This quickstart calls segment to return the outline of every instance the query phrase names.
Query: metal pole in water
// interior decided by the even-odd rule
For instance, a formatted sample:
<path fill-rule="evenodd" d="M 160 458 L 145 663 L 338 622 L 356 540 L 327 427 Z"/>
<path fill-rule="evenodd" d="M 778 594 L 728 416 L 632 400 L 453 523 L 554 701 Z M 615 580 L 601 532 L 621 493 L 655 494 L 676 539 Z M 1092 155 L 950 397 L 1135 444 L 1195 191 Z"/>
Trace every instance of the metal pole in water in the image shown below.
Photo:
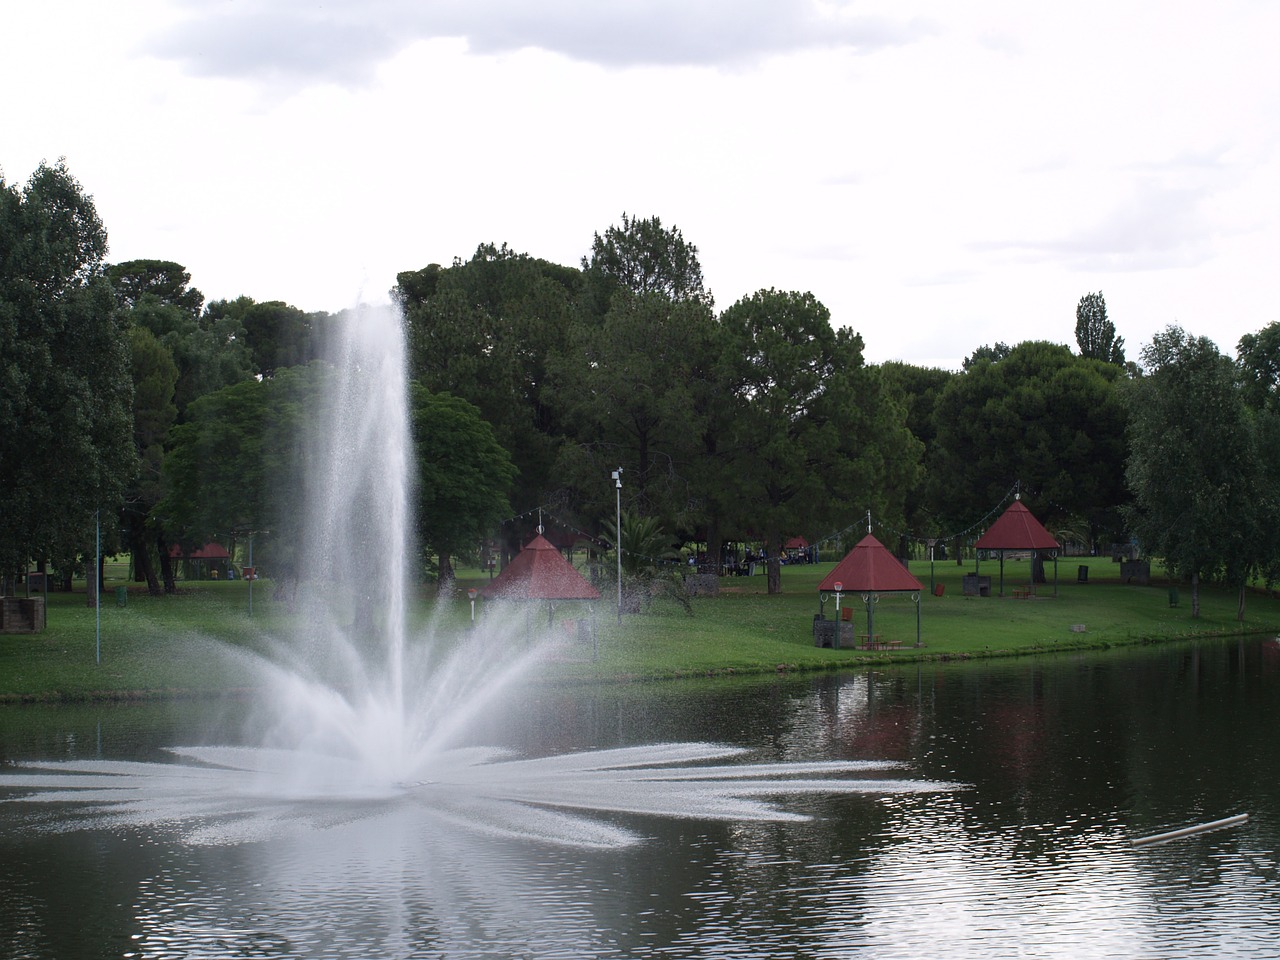
<path fill-rule="evenodd" d="M 1131 844 L 1136 847 L 1162 843 L 1181 838 L 1240 824 L 1248 820 L 1248 814 L 1241 814 L 1197 825 L 1181 828 L 1166 832 L 1132 840 Z"/>

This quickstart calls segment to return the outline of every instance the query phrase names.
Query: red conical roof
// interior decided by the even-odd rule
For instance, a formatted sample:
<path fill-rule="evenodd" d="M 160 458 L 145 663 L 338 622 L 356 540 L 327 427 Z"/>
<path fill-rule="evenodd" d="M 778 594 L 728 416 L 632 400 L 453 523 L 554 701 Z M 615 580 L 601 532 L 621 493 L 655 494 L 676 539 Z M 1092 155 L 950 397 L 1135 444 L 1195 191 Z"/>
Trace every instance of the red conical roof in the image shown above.
<path fill-rule="evenodd" d="M 1009 507 L 976 542 L 976 548 L 983 549 L 1026 550 L 1058 549 L 1060 544 L 1031 513 L 1020 500 L 1016 500 Z"/>
<path fill-rule="evenodd" d="M 824 592 L 834 591 L 836 582 L 841 583 L 843 592 L 856 592 L 873 593 L 923 590 L 922 584 L 872 535 L 868 533 L 820 583 L 818 589 Z"/>
<path fill-rule="evenodd" d="M 547 539 L 539 534 L 518 554 L 496 578 L 479 591 L 486 598 L 544 600 L 598 599 L 600 594 L 559 552 Z"/>

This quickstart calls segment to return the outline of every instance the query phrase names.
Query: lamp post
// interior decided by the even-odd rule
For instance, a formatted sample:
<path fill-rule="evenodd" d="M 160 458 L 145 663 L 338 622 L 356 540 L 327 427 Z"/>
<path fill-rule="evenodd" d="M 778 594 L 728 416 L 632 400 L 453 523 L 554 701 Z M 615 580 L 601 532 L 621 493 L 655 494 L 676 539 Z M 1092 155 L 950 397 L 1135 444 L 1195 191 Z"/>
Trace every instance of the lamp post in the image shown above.
<path fill-rule="evenodd" d="M 620 626 L 622 622 L 622 573 L 621 554 L 620 493 L 622 486 L 621 477 L 624 469 L 620 467 L 611 473 L 615 484 L 616 503 L 615 526 L 615 549 L 617 561 L 617 618 Z"/>
<path fill-rule="evenodd" d="M 256 570 L 253 563 L 253 530 L 249 533 L 248 556 L 248 614 L 251 618 L 253 614 L 253 583 L 256 578 Z"/>
<path fill-rule="evenodd" d="M 101 589 L 102 585 L 100 577 L 101 573 L 101 540 L 100 509 L 95 514 L 95 552 L 94 569 L 92 573 L 96 606 L 95 662 L 100 665 L 101 661 Z"/>
<path fill-rule="evenodd" d="M 473 627 L 475 620 L 475 602 L 478 592 L 477 588 L 471 588 L 467 590 L 470 601 L 471 621 Z"/>
<path fill-rule="evenodd" d="M 841 612 L 840 603 L 843 590 L 843 583 L 838 581 L 833 585 L 835 594 L 836 602 L 835 631 L 832 649 L 836 650 L 840 649 L 841 619 Z"/>

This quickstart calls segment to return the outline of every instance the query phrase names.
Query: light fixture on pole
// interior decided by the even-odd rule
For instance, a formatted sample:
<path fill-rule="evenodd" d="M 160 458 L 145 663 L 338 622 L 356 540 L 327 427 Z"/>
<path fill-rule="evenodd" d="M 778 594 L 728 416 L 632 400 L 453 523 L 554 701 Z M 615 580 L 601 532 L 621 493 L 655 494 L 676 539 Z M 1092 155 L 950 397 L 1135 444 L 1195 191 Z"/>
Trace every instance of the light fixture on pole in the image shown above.
<path fill-rule="evenodd" d="M 478 592 L 477 588 L 470 588 L 467 592 L 470 600 L 471 616 L 471 621 L 474 626 L 475 620 L 475 602 Z"/>
<path fill-rule="evenodd" d="M 620 467 L 611 473 L 615 482 L 616 502 L 615 525 L 615 549 L 617 560 L 617 612 L 618 624 L 622 623 L 622 574 L 621 551 L 620 493 L 622 486 L 621 477 L 624 469 Z"/>
<path fill-rule="evenodd" d="M 832 649 L 840 649 L 841 617 L 841 610 L 840 605 L 843 588 L 843 582 L 837 581 L 833 585 L 836 601 L 836 609 L 834 638 L 832 644 Z"/>

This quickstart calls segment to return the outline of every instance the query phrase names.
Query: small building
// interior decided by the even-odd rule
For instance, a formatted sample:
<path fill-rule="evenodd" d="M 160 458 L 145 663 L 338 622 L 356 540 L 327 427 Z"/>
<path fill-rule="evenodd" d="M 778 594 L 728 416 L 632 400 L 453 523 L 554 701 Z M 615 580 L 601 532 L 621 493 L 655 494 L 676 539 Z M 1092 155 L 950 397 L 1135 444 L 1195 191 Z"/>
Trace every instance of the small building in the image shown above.
<path fill-rule="evenodd" d="M 844 626 L 844 607 L 835 622 L 826 620 L 824 607 L 827 594 L 858 596 L 866 608 L 866 632 L 856 645 L 873 649 L 900 645 L 900 640 L 881 644 L 874 627 L 874 608 L 883 593 L 911 594 L 916 606 L 916 646 L 922 646 L 920 623 L 920 595 L 924 587 L 895 556 L 869 533 L 847 554 L 819 584 L 820 609 L 814 620 L 814 645 L 834 647 L 853 646 L 854 632 L 852 624 Z"/>
<path fill-rule="evenodd" d="M 230 554 L 226 548 L 214 541 L 192 550 L 187 550 L 179 545 L 171 546 L 169 554 L 171 559 L 180 562 L 180 577 L 189 580 L 199 580 L 234 579 L 234 574 Z"/>
<path fill-rule="evenodd" d="M 1030 552 L 1034 561 L 1037 556 L 1050 555 L 1054 561 L 1054 593 L 1057 594 L 1057 560 L 1060 544 L 1031 513 L 1020 499 L 1016 499 L 976 542 L 976 549 L 994 551 L 999 554 L 1000 570 L 999 595 L 1004 596 L 1004 562 L 1006 552 Z M 1028 597 L 1034 595 L 1034 587 L 1030 584 L 1015 589 L 1015 596 Z M 975 561 L 975 576 L 977 573 L 977 561 Z"/>
<path fill-rule="evenodd" d="M 498 576 L 476 592 L 485 599 L 543 602 L 547 604 L 547 623 L 552 623 L 556 604 L 565 601 L 594 601 L 600 599 L 600 593 L 588 580 L 563 557 L 557 548 L 539 533 L 507 565 Z M 593 622 L 587 619 L 586 626 L 595 644 L 595 633 Z M 576 634 L 578 630 L 578 620 L 565 623 Z"/>

